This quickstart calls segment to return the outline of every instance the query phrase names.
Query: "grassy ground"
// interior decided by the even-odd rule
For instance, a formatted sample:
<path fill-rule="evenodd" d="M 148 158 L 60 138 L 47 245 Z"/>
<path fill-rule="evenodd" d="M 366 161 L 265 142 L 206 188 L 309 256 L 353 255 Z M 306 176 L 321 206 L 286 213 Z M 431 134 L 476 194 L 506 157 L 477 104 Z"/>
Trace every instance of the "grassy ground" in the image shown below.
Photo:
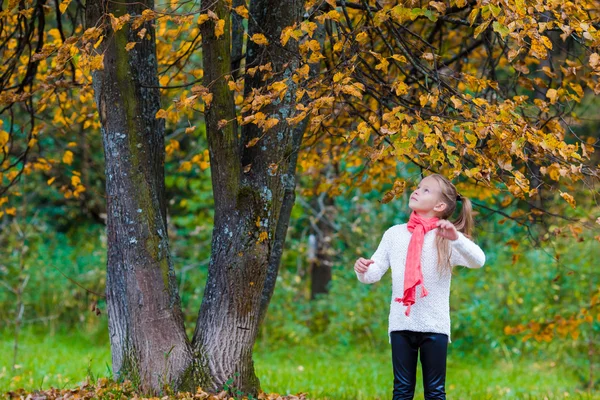
<path fill-rule="evenodd" d="M 267 349 L 258 344 L 255 351 L 255 367 L 264 391 L 288 394 L 307 392 L 310 399 L 361 400 L 391 399 L 393 381 L 390 352 L 337 347 L 332 349 L 317 348 L 311 349 L 301 348 Z M 75 386 L 89 374 L 96 377 L 110 375 L 110 354 L 105 338 L 72 331 L 69 335 L 61 334 L 50 336 L 29 333 L 22 336 L 18 354 L 17 369 L 12 373 L 13 343 L 10 334 L 2 334 L 0 341 L 0 393 L 20 387 L 30 390 L 53 387 L 66 388 Z M 529 360 L 494 360 L 456 359 L 450 350 L 448 358 L 447 381 L 448 399 L 600 399 L 600 393 L 590 394 L 580 393 L 577 389 L 578 383 L 573 373 L 549 362 Z M 415 399 L 423 398 L 421 372 L 419 367 Z"/>

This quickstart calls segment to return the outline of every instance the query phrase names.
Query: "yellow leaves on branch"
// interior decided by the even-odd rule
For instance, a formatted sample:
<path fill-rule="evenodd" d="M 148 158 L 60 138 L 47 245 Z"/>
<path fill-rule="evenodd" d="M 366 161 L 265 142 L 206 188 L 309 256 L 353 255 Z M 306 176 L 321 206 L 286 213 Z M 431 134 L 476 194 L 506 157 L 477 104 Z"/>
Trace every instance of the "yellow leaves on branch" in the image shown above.
<path fill-rule="evenodd" d="M 279 123 L 279 119 L 272 117 L 269 119 L 265 113 L 259 111 L 246 117 L 242 119 L 241 125 L 246 125 L 244 124 L 252 123 L 256 125 L 260 128 L 265 132 L 273 127 Z M 257 141 L 251 142 L 245 146 L 250 147 L 256 144 Z M 258 142 L 258 138 L 256 138 Z"/>
<path fill-rule="evenodd" d="M 180 172 L 187 172 L 191 171 L 194 166 L 198 167 L 203 171 L 210 167 L 209 149 L 205 149 L 202 153 L 194 155 L 189 161 L 183 161 L 180 166 L 179 169 Z"/>
<path fill-rule="evenodd" d="M 61 191 L 63 191 L 64 195 L 67 199 L 72 197 L 79 198 L 80 194 L 86 191 L 86 187 L 82 184 L 80 176 L 81 174 L 77 171 L 73 171 L 73 175 L 71 177 L 71 188 L 65 186 L 61 187 Z"/>
<path fill-rule="evenodd" d="M 524 342 L 532 338 L 540 343 L 540 341 L 551 342 L 556 336 L 565 339 L 569 334 L 574 341 L 579 337 L 582 324 L 588 324 L 592 325 L 596 321 L 600 322 L 600 314 L 598 307 L 600 304 L 600 290 L 591 297 L 589 307 L 585 308 L 581 308 L 578 312 L 568 316 L 556 315 L 551 319 L 544 321 L 538 321 L 532 320 L 525 324 L 519 324 L 515 326 L 508 325 L 504 327 L 504 335 L 517 335 L 524 334 L 521 340 Z"/>
<path fill-rule="evenodd" d="M 381 201 L 384 204 L 389 202 L 400 195 L 405 191 L 406 187 L 406 181 L 404 180 L 396 180 L 393 185 L 393 188 L 385 194 Z"/>
<path fill-rule="evenodd" d="M 172 154 L 180 149 L 180 146 L 179 141 L 178 141 L 174 139 L 170 139 L 169 143 L 165 146 L 165 152 L 167 156 L 171 156 Z"/>

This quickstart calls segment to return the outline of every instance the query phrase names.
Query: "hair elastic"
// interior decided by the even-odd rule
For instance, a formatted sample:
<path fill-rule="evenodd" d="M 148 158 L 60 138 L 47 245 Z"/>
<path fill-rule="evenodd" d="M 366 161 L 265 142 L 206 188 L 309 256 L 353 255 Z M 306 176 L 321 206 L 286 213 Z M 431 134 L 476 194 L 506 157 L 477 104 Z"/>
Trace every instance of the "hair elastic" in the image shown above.
<path fill-rule="evenodd" d="M 462 201 L 463 199 L 463 197 L 461 195 L 457 193 L 456 200 L 457 201 Z"/>

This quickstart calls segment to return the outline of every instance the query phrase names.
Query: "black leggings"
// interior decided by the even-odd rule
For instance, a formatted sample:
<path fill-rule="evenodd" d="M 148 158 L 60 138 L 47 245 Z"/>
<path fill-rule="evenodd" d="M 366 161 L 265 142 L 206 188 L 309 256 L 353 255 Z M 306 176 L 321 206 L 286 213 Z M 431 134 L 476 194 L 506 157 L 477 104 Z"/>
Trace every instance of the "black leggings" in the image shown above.
<path fill-rule="evenodd" d="M 423 376 L 424 396 L 426 400 L 433 399 L 446 399 L 445 386 L 446 362 L 448 338 L 447 334 L 416 332 L 405 330 L 391 332 L 391 341 L 394 379 L 393 400 L 413 399 L 416 382 L 417 356 L 419 347 Z"/>

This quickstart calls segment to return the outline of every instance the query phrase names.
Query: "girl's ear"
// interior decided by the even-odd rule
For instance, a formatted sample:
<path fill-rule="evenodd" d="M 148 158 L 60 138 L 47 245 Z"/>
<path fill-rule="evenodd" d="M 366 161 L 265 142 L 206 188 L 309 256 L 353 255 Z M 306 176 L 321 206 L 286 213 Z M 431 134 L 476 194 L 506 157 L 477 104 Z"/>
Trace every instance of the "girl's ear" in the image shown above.
<path fill-rule="evenodd" d="M 434 210 L 437 212 L 442 212 L 447 208 L 447 204 L 444 202 L 438 202 L 438 205 L 437 203 L 435 207 L 434 205 Z"/>

